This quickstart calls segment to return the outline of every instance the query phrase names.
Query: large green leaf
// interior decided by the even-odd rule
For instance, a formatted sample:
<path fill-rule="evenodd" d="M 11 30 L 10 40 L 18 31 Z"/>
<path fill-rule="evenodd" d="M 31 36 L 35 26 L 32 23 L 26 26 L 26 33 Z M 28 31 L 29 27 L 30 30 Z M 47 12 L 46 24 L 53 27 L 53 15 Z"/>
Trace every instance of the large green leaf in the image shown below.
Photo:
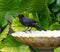
<path fill-rule="evenodd" d="M 57 21 L 56 23 L 54 23 L 50 26 L 50 30 L 60 30 L 60 25 Z"/>
<path fill-rule="evenodd" d="M 9 25 L 7 25 L 7 26 L 0 35 L 0 41 L 7 37 L 7 36 L 9 29 Z"/>
<path fill-rule="evenodd" d="M 22 11 L 30 11 L 30 8 L 33 3 L 31 2 L 34 0 L 21 0 L 19 3 L 19 10 Z"/>
<path fill-rule="evenodd" d="M 20 52 L 19 49 L 19 47 L 7 47 L 5 46 L 4 48 L 0 49 L 1 52 Z"/>
<path fill-rule="evenodd" d="M 17 41 L 14 39 L 15 38 L 10 35 L 8 35 L 6 39 L 5 39 L 3 44 L 5 44 L 5 46 L 20 46 L 21 44 Z"/>
<path fill-rule="evenodd" d="M 55 49 L 54 52 L 60 52 L 60 47 L 59 47 Z"/>
<path fill-rule="evenodd" d="M 0 51 L 5 52 L 11 52 L 9 51 L 16 52 L 24 52 L 22 51 L 28 52 L 26 51 L 30 52 L 29 46 L 25 45 L 22 44 L 17 41 L 10 35 L 8 35 L 7 38 L 0 42 Z M 24 50 L 23 51 L 23 49 L 24 49 Z"/>
<path fill-rule="evenodd" d="M 39 0 L 35 1 L 37 0 L 33 0 L 32 3 L 34 4 L 32 4 L 30 9 L 32 13 L 37 13 L 38 15 L 39 23 L 41 27 L 47 29 L 51 23 L 50 11 L 49 10 L 47 6 L 47 2 L 49 1 L 45 0 L 41 0 L 43 1 Z"/>
<path fill-rule="evenodd" d="M 51 23 L 50 11 L 49 10 L 47 4 L 48 6 L 47 2 L 48 4 L 48 0 L 41 0 L 43 1 L 39 0 L 35 1 L 37 0 L 21 0 L 20 3 L 20 9 L 19 7 L 20 11 L 25 11 L 30 12 L 34 14 L 36 14 L 37 12 L 38 16 L 37 18 L 39 19 L 39 23 L 41 27 L 46 28 L 44 29 L 48 28 Z M 44 19 L 44 20 L 43 21 L 43 19 Z"/>
<path fill-rule="evenodd" d="M 0 12 L 0 27 L 4 27 L 7 23 L 6 18 L 5 16 L 6 12 Z M 2 21 L 3 21 L 3 22 L 2 23 Z"/>
<path fill-rule="evenodd" d="M 19 47 L 20 51 L 21 52 L 31 52 L 28 46 L 24 45 L 23 45 Z"/>
<path fill-rule="evenodd" d="M 8 11 L 12 16 L 16 16 L 16 15 L 18 11 L 19 6 L 18 5 L 18 0 L 0 0 L 0 26 L 3 26 L 1 25 L 5 26 L 7 24 L 7 20 L 8 16 L 6 17 L 5 17 L 7 14 Z M 9 14 L 10 18 L 11 16 Z M 2 21 L 3 21 L 3 22 L 2 23 Z"/>
<path fill-rule="evenodd" d="M 20 43 L 14 39 L 11 35 L 8 35 L 4 40 L 0 42 L 0 49 L 6 46 L 12 47 L 11 46 L 17 47 L 21 45 L 21 43 Z"/>
<path fill-rule="evenodd" d="M 0 0 L 0 11 L 5 11 L 5 12 L 9 11 L 13 11 L 17 9 L 18 7 L 18 0 Z"/>
<path fill-rule="evenodd" d="M 7 47 L 5 46 L 4 48 L 0 49 L 0 51 L 5 52 L 31 52 L 28 46 L 24 45 L 22 45 L 18 47 Z"/>
<path fill-rule="evenodd" d="M 37 0 L 12 0 L 14 1 L 10 0 L 3 0 L 5 1 L 1 0 L 0 3 L 1 3 L 0 6 L 0 11 L 5 11 L 7 13 L 8 12 L 12 14 L 14 16 L 15 16 L 22 11 L 25 11 L 30 12 L 34 14 L 38 13 L 39 16 L 38 17 L 40 22 L 39 22 L 41 27 L 46 28 L 49 26 L 51 19 L 50 18 L 50 14 L 47 6 L 48 0 L 41 0 L 43 1 L 39 0 L 35 1 Z M 48 20 L 49 18 L 49 22 Z M 44 19 L 46 20 L 43 20 Z"/>
<path fill-rule="evenodd" d="M 30 8 L 31 12 L 39 12 L 43 10 L 44 9 L 45 9 L 47 2 L 47 0 L 43 0 L 42 1 L 40 0 L 39 0 L 35 1 L 37 0 L 32 0 L 32 3 Z"/>

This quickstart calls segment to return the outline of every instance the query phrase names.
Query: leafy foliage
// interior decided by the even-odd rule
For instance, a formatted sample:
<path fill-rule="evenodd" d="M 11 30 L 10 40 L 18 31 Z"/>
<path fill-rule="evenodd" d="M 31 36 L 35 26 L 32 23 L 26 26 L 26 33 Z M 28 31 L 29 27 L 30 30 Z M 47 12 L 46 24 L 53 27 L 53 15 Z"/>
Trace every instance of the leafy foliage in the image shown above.
<path fill-rule="evenodd" d="M 16 47 L 15 46 L 17 47 L 20 46 L 20 43 L 15 40 L 11 35 L 8 35 L 7 38 L 3 39 L 3 41 L 0 41 L 0 49 L 6 46 L 12 47 L 12 46 Z"/>
<path fill-rule="evenodd" d="M 60 25 L 57 21 L 56 23 L 54 23 L 50 26 L 50 30 L 55 30 L 53 29 L 57 30 L 60 30 Z"/>
<path fill-rule="evenodd" d="M 12 24 L 11 28 L 12 26 L 12 28 L 15 32 L 20 31 L 22 31 L 26 29 L 25 26 L 24 26 L 20 23 L 18 18 L 16 17 L 18 13 L 19 15 L 21 13 L 25 15 L 25 17 L 26 17 L 36 20 L 41 27 L 47 30 L 49 29 L 50 30 L 60 30 L 60 0 L 41 0 L 43 1 L 39 0 L 0 0 L 0 28 L 3 29 L 3 32 L 1 32 L 0 37 L 0 48 L 1 48 L 3 49 L 0 49 L 1 51 L 4 50 L 6 52 L 8 50 L 10 51 L 11 50 L 14 52 L 15 51 L 20 52 L 18 51 L 23 52 L 23 48 L 25 52 L 28 52 L 26 51 L 30 52 L 30 51 L 29 47 L 24 45 L 20 46 L 21 44 L 15 40 L 12 36 L 8 35 L 10 36 L 7 36 L 9 29 L 9 25 L 7 25 L 8 23 L 8 17 L 9 17 L 13 20 Z M 32 30 L 36 30 L 34 27 Z M 4 30 L 3 28 L 6 26 L 6 27 Z M 8 47 L 10 46 L 12 46 L 12 47 Z M 13 47 L 15 46 L 16 46 L 18 47 Z M 4 48 L 3 48 L 1 47 L 5 47 Z M 8 46 L 6 47 L 4 46 Z M 56 52 L 56 50 L 54 51 Z M 5 38 L 7 39 L 4 39 Z M 6 51 L 5 50 L 6 48 Z"/>
<path fill-rule="evenodd" d="M 9 25 L 7 25 L 7 26 L 4 30 L 0 35 L 0 41 L 4 39 L 2 38 L 6 38 L 9 30 Z"/>
<path fill-rule="evenodd" d="M 6 51 L 11 52 L 31 52 L 28 46 L 24 45 L 17 47 L 9 47 L 5 46 L 4 48 L 0 49 L 0 51 L 4 52 L 8 52 Z"/>

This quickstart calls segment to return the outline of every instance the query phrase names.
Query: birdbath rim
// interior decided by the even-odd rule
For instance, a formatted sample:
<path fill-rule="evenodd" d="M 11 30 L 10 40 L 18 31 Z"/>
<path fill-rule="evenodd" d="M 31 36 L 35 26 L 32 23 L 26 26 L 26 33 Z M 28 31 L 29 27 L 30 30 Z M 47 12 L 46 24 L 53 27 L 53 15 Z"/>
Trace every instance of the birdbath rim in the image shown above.
<path fill-rule="evenodd" d="M 22 32 L 24 31 L 20 32 L 16 32 L 11 34 L 12 36 L 16 36 L 21 37 L 19 36 L 26 37 L 60 37 L 59 33 L 60 35 L 60 30 L 55 30 L 51 31 L 51 30 L 46 31 L 42 30 L 43 31 L 30 31 Z"/>

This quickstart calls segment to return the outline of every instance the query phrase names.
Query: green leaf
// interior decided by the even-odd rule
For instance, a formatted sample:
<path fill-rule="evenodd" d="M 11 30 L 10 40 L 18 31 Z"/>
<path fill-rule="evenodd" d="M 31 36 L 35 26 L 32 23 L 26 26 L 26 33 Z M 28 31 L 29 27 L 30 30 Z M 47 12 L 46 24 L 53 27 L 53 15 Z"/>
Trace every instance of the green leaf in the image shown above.
<path fill-rule="evenodd" d="M 57 21 L 56 23 L 54 23 L 50 26 L 50 30 L 60 30 L 60 25 Z"/>
<path fill-rule="evenodd" d="M 33 0 L 32 3 L 33 3 L 30 8 L 30 9 L 33 14 L 36 13 L 37 13 L 39 21 L 39 24 L 42 28 L 47 29 L 51 23 L 50 11 L 49 10 L 47 4 L 48 1 L 46 0 L 41 0 L 43 1 L 39 0 L 35 1 L 37 0 Z"/>
<path fill-rule="evenodd" d="M 0 49 L 1 52 L 20 52 L 18 48 L 19 47 L 7 47 L 5 46 L 4 48 Z"/>
<path fill-rule="evenodd" d="M 60 8 L 56 3 L 52 8 L 52 11 L 57 12 Z"/>
<path fill-rule="evenodd" d="M 29 47 L 30 46 L 22 45 L 19 47 L 20 51 L 21 52 L 31 52 L 29 48 Z"/>
<path fill-rule="evenodd" d="M 60 0 L 57 0 L 57 5 L 60 6 Z"/>
<path fill-rule="evenodd" d="M 0 42 L 0 48 L 2 48 L 6 46 L 10 46 L 11 47 L 12 46 L 17 47 L 21 45 L 21 43 L 14 39 L 15 38 L 10 35 L 8 35 L 4 40 Z"/>
<path fill-rule="evenodd" d="M 48 4 L 50 4 L 54 2 L 56 0 L 48 0 Z"/>
<path fill-rule="evenodd" d="M 23 11 L 30 11 L 31 3 L 32 5 L 32 0 L 21 0 L 19 4 L 19 8 L 20 12 Z"/>
<path fill-rule="evenodd" d="M 60 13 L 58 13 L 57 16 L 57 21 L 60 22 Z"/>
<path fill-rule="evenodd" d="M 22 31 L 24 31 L 26 28 L 26 26 L 22 25 L 19 20 L 17 16 L 13 21 L 12 25 L 12 29 L 17 32 Z M 37 29 L 33 28 L 31 29 L 35 30 Z"/>
<path fill-rule="evenodd" d="M 17 9 L 18 7 L 18 0 L 0 0 L 0 11 L 5 11 L 5 12 L 9 11 L 13 11 Z"/>
<path fill-rule="evenodd" d="M 18 4 L 18 0 L 0 0 L 0 26 L 4 26 L 3 27 L 8 23 L 7 20 L 8 16 L 6 17 L 8 11 L 10 14 L 9 16 L 11 17 L 11 14 L 14 18 L 15 17 L 18 11 L 19 5 Z M 3 21 L 3 22 L 2 23 L 2 21 Z"/>
<path fill-rule="evenodd" d="M 0 41 L 7 37 L 7 36 L 9 29 L 9 25 L 7 25 L 7 26 L 0 35 Z"/>
<path fill-rule="evenodd" d="M 22 45 L 18 47 L 9 47 L 5 46 L 4 48 L 0 49 L 0 51 L 5 52 L 31 52 L 28 46 L 24 45 Z"/>
<path fill-rule="evenodd" d="M 54 52 L 60 52 L 60 47 L 59 47 L 55 49 Z"/>
<path fill-rule="evenodd" d="M 35 1 L 37 0 L 32 0 L 32 3 L 30 8 L 31 12 L 35 13 L 38 12 L 43 11 L 41 10 L 45 9 L 47 2 L 47 0 L 43 0 L 42 1 L 40 0 L 39 0 Z"/>
<path fill-rule="evenodd" d="M 38 1 L 34 0 L 30 1 L 32 0 L 12 0 L 14 1 L 10 0 L 3 0 L 5 1 L 1 0 L 0 3 L 1 3 L 0 6 L 0 11 L 5 11 L 7 13 L 8 12 L 14 16 L 15 16 L 19 13 L 21 13 L 21 11 L 25 11 L 30 12 L 34 14 L 39 13 L 39 17 L 37 18 L 39 18 L 39 22 L 41 27 L 46 28 L 48 27 L 51 21 L 50 17 L 50 13 L 47 6 L 48 0 L 44 0 L 40 1 L 42 0 L 36 0 Z M 46 19 L 44 21 L 41 19 Z M 49 18 L 49 22 L 48 20 Z M 46 22 L 45 23 L 45 21 L 46 21 Z M 48 22 L 48 23 L 47 24 L 47 22 Z"/>
<path fill-rule="evenodd" d="M 0 26 L 3 27 L 7 24 L 6 17 L 5 16 L 6 12 L 0 12 Z M 3 21 L 3 22 L 2 23 L 2 21 Z"/>
<path fill-rule="evenodd" d="M 36 0 L 38 1 L 34 0 L 30 1 L 31 0 L 24 0 L 26 1 L 22 0 L 21 0 L 20 5 L 20 12 L 22 10 L 23 11 L 32 12 L 30 13 L 36 14 L 37 12 L 38 16 L 37 18 L 40 19 L 38 21 L 40 26 L 43 28 L 47 29 L 49 26 L 51 22 L 50 12 L 47 6 L 47 2 L 49 1 L 45 0 L 40 1 L 42 0 Z M 24 30 L 25 28 L 24 29 L 20 27 L 21 28 L 18 28 Z M 17 29 L 17 28 L 13 28 L 15 32 L 15 29 Z M 12 25 L 12 26 L 16 26 L 14 25 L 16 24 Z M 18 32 L 19 31 L 21 30 L 18 30 Z M 43 21 L 43 19 L 44 19 L 44 20 Z M 16 31 L 17 31 L 17 30 L 16 30 Z"/>
<path fill-rule="evenodd" d="M 15 38 L 10 35 L 8 35 L 6 39 L 4 41 L 5 46 L 20 46 L 22 44 L 20 43 L 14 39 Z"/>

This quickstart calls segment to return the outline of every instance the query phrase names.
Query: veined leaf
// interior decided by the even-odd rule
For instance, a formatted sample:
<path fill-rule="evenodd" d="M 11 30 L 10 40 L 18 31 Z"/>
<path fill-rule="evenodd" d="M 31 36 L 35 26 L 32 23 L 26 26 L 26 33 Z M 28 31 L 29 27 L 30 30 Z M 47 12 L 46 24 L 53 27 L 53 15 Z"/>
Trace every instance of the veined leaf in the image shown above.
<path fill-rule="evenodd" d="M 7 24 L 7 21 L 5 20 L 7 20 L 5 16 L 6 12 L 0 12 L 0 26 L 3 27 Z M 2 23 L 2 21 L 3 21 L 3 22 Z"/>
<path fill-rule="evenodd" d="M 39 24 L 41 27 L 47 29 L 51 23 L 50 11 L 49 10 L 47 4 L 48 1 L 46 0 L 41 0 L 43 1 L 39 0 L 35 1 L 37 0 L 33 0 L 32 3 L 33 3 L 30 8 L 32 13 L 37 13 L 38 14 Z"/>
<path fill-rule="evenodd" d="M 0 41 L 7 37 L 7 36 L 9 29 L 9 25 L 7 25 L 7 26 L 0 35 Z"/>
<path fill-rule="evenodd" d="M 16 0 L 0 0 L 0 11 L 7 11 L 5 12 L 13 10 L 11 11 L 13 11 L 17 9 L 18 7 L 18 1 Z"/>
<path fill-rule="evenodd" d="M 28 46 L 24 45 L 22 45 L 18 47 L 7 47 L 5 46 L 4 48 L 0 49 L 0 51 L 5 52 L 31 52 Z"/>
<path fill-rule="evenodd" d="M 0 26 L 4 26 L 3 27 L 7 24 L 7 18 L 9 17 L 5 17 L 8 11 L 12 16 L 16 16 L 16 14 L 18 11 L 19 5 L 18 4 L 18 0 L 0 0 Z M 10 14 L 9 16 L 11 17 Z M 2 21 L 3 21 L 3 22 L 2 23 Z"/>
<path fill-rule="evenodd" d="M 0 42 L 0 49 L 6 46 L 11 47 L 17 47 L 21 45 L 21 43 L 20 43 L 14 39 L 11 35 L 8 35 L 4 40 Z"/>
<path fill-rule="evenodd" d="M 50 26 L 50 30 L 60 30 L 60 25 L 57 21 L 56 23 L 54 23 Z"/>

